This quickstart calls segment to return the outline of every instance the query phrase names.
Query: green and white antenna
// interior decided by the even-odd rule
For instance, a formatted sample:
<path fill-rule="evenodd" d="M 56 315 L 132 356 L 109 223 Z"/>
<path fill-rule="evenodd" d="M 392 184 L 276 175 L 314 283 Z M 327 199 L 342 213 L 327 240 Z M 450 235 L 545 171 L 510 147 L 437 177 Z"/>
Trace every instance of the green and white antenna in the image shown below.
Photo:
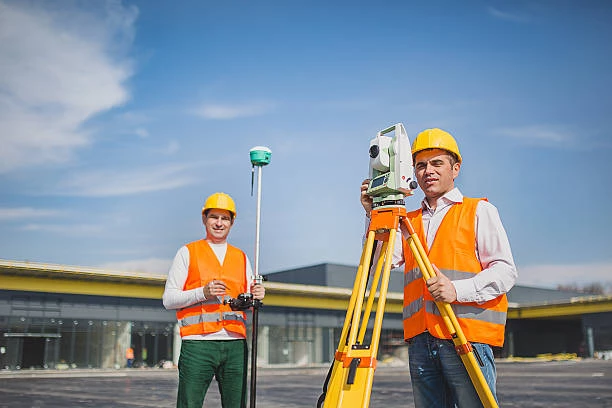
<path fill-rule="evenodd" d="M 250 156 L 251 162 L 253 166 L 264 166 L 270 163 L 271 155 L 271 151 L 268 147 L 260 146 L 255 146 L 250 151 Z"/>

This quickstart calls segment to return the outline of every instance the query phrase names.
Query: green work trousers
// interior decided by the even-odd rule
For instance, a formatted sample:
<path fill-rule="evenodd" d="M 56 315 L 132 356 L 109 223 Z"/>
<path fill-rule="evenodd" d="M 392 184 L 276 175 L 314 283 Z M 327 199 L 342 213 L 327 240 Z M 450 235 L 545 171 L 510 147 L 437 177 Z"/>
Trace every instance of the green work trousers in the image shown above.
<path fill-rule="evenodd" d="M 247 349 L 246 340 L 241 339 L 237 340 L 182 340 L 181 349 L 178 366 L 179 372 L 179 382 L 177 400 L 177 408 L 202 408 L 206 393 L 214 376 L 217 380 L 223 408 L 246 408 Z"/>

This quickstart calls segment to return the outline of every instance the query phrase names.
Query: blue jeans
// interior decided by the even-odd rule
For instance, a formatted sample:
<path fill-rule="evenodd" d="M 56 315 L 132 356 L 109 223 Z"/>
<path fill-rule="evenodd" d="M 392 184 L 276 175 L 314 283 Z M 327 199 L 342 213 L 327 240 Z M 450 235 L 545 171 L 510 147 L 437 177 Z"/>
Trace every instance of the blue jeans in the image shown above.
<path fill-rule="evenodd" d="M 409 340 L 409 366 L 415 404 L 415 408 L 479 408 L 483 406 L 470 379 L 466 369 L 455 349 L 453 342 L 436 338 L 427 331 Z M 484 365 L 481 370 L 496 400 L 496 368 L 492 350 L 489 345 L 481 343 L 472 343 L 473 348 L 478 352 Z"/>

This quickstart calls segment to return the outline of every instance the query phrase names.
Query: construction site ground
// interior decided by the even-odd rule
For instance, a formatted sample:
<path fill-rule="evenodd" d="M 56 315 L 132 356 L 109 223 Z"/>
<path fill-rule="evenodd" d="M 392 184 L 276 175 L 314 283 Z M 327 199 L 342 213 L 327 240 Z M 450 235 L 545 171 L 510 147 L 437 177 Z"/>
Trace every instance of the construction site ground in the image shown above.
<path fill-rule="evenodd" d="M 68 370 L 36 370 L 0 371 L 0 408 L 57 408 L 74 407 L 107 408 L 171 407 L 175 406 L 177 383 L 177 369 L 146 369 L 86 370 L 72 369 Z M 498 360 L 498 396 L 501 407 L 607 407 L 612 408 L 612 360 L 579 359 L 558 361 L 534 359 L 530 360 Z M 257 384 L 257 408 L 290 408 L 315 407 L 329 367 L 288 368 L 259 368 Z M 370 403 L 370 407 L 414 407 L 409 375 L 406 365 L 381 365 L 376 370 Z M 204 407 L 220 407 L 219 394 L 214 380 L 205 401 Z"/>

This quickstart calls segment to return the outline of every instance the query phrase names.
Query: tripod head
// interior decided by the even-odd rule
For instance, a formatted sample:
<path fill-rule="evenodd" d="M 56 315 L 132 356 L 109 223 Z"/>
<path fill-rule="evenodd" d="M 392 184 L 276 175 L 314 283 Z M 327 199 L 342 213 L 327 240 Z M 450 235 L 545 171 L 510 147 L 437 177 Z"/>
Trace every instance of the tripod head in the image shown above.
<path fill-rule="evenodd" d="M 259 300 L 254 298 L 251 293 L 241 293 L 235 298 L 230 299 L 224 301 L 224 304 L 229 304 L 232 310 L 237 311 L 241 311 L 246 310 L 252 308 L 257 309 L 264 304 Z"/>
<path fill-rule="evenodd" d="M 404 197 L 412 195 L 417 186 L 416 182 L 413 178 L 413 165 L 410 142 L 402 123 L 398 123 L 380 131 L 370 142 L 369 155 L 370 155 L 369 170 L 370 183 L 367 192 L 373 199 L 373 207 L 404 205 Z M 394 131 L 393 136 L 386 135 Z"/>
<path fill-rule="evenodd" d="M 224 300 L 222 304 L 229 304 L 232 310 L 237 311 L 241 311 L 246 310 L 252 308 L 257 309 L 263 306 L 263 302 L 259 300 L 254 298 L 252 293 L 245 292 L 247 293 L 240 293 L 236 298 L 232 298 Z M 253 282 L 257 284 L 262 284 L 262 282 L 267 280 L 267 277 L 263 275 L 257 275 L 253 278 Z"/>

